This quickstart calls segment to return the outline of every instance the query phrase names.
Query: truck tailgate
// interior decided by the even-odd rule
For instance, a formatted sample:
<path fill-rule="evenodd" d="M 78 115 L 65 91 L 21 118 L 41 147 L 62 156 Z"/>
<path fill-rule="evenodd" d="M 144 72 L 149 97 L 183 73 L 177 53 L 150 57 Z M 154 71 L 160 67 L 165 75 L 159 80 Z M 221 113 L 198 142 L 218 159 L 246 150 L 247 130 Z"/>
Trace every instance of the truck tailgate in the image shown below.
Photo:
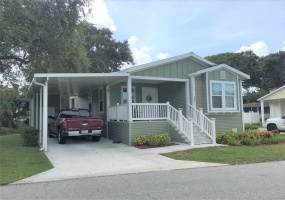
<path fill-rule="evenodd" d="M 95 130 L 102 129 L 103 127 L 103 121 L 102 119 L 90 118 L 68 118 L 66 119 L 67 123 L 67 129 L 70 130 Z"/>

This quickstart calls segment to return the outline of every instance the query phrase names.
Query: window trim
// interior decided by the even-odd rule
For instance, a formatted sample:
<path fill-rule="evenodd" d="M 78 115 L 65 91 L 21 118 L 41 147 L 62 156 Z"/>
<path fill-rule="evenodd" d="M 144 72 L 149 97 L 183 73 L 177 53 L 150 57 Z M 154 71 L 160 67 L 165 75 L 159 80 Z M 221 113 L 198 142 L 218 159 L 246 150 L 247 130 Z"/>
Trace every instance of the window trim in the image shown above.
<path fill-rule="evenodd" d="M 121 98 L 121 104 L 125 104 L 123 102 L 123 89 L 126 89 L 127 91 L 127 86 L 121 86 L 121 94 L 120 92 Z M 134 86 L 132 86 L 132 90 L 134 91 L 134 99 L 132 99 L 134 104 L 135 102 L 136 104 L 136 87 Z"/>
<path fill-rule="evenodd" d="M 236 82 L 226 81 L 224 81 L 210 80 L 210 112 L 238 112 L 237 105 L 237 98 L 238 94 L 236 86 Z M 212 96 L 213 98 L 212 91 L 212 84 L 214 83 L 218 83 L 222 85 L 222 108 L 213 108 L 213 101 Z M 224 107 L 226 106 L 225 84 L 232 84 L 234 87 L 234 107 L 232 108 L 228 108 Z"/>
<path fill-rule="evenodd" d="M 103 88 L 99 88 L 98 91 L 98 113 L 104 113 L 104 92 Z M 100 109 L 100 101 L 102 101 L 102 112 Z M 102 99 L 100 99 L 100 91 L 102 91 Z"/>

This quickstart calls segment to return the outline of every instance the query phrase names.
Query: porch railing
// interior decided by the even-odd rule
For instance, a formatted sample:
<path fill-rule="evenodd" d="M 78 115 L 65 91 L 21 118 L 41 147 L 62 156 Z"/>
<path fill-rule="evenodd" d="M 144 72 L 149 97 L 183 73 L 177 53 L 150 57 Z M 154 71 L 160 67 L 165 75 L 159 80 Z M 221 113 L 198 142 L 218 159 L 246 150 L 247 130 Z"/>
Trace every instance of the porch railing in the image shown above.
<path fill-rule="evenodd" d="M 206 133 L 211 139 L 214 142 L 212 143 L 216 143 L 215 118 L 210 119 L 203 114 L 203 110 L 201 107 L 198 111 L 196 108 L 189 104 L 190 112 L 190 118 L 194 119 L 193 120 L 193 123 L 200 128 L 201 131 Z"/>
<path fill-rule="evenodd" d="M 132 115 L 131 120 L 167 120 L 171 123 L 178 129 L 179 133 L 183 134 L 191 144 L 194 144 L 192 119 L 188 119 L 184 117 L 182 113 L 182 109 L 178 110 L 176 109 L 168 103 L 132 103 Z M 118 104 L 108 108 L 108 120 L 114 120 L 118 121 L 123 120 L 128 120 L 128 115 L 127 117 L 128 109 L 126 104 L 122 105 Z"/>

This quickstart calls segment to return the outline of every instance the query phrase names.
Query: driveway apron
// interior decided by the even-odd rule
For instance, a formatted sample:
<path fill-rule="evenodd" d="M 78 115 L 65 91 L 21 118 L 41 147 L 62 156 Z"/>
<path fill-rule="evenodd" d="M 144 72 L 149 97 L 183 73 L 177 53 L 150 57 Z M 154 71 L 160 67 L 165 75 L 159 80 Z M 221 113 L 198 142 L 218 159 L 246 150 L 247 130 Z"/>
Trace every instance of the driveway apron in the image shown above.
<path fill-rule="evenodd" d="M 69 139 L 66 144 L 61 145 L 57 143 L 57 138 L 49 138 L 48 143 L 48 150 L 46 154 L 48 158 L 53 164 L 54 168 L 50 170 L 41 173 L 16 182 L 14 184 L 37 182 L 54 181 L 59 180 L 79 178 L 100 176 L 147 172 L 169 170 L 192 168 L 216 166 L 221 166 L 222 164 L 188 161 L 175 160 L 159 155 L 160 153 L 164 153 L 194 148 L 186 144 L 181 144 L 172 146 L 146 149 L 140 149 L 123 144 L 112 143 L 112 140 L 102 138 L 100 142 L 94 142 L 90 140 L 73 140 Z M 199 145 L 199 147 L 204 147 L 211 146 L 213 145 L 207 145 L 203 146 Z"/>

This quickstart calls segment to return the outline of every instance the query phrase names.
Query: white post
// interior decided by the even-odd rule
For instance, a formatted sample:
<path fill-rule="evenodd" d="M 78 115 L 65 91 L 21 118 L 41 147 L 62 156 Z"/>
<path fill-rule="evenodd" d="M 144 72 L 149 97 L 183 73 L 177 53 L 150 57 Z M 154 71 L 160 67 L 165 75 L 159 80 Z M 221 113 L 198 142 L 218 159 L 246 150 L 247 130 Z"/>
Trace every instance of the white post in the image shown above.
<path fill-rule="evenodd" d="M 35 127 L 34 122 L 35 115 L 34 117 L 35 113 L 34 112 L 34 98 L 36 97 L 33 96 L 30 102 L 30 118 L 29 122 L 30 120 L 30 125 L 31 127 Z"/>
<path fill-rule="evenodd" d="M 107 115 L 107 121 L 109 121 L 109 114 L 110 100 L 110 86 L 107 85 L 106 88 L 106 101 Z"/>
<path fill-rule="evenodd" d="M 215 122 L 215 118 L 211 118 L 212 124 L 212 132 L 213 136 L 212 134 L 213 140 L 213 144 L 216 144 L 216 133 Z"/>
<path fill-rule="evenodd" d="M 201 123 L 199 123 L 201 131 L 202 133 L 204 130 L 204 126 L 203 119 L 202 114 L 203 116 L 203 108 L 199 108 L 199 122 Z"/>
<path fill-rule="evenodd" d="M 40 93 L 40 116 L 39 114 L 40 118 L 40 129 L 39 127 L 40 135 L 39 139 L 40 143 L 40 146 L 43 147 L 42 144 L 43 146 L 43 136 L 42 138 L 43 134 L 43 120 L 42 122 L 43 116 L 43 108 L 42 95 L 43 91 L 41 90 L 43 90 L 41 86 Z"/>
<path fill-rule="evenodd" d="M 261 116 L 262 122 L 262 126 L 265 127 L 265 123 L 264 114 L 264 102 L 262 99 L 261 104 Z"/>
<path fill-rule="evenodd" d="M 38 123 L 39 125 L 39 116 L 38 118 L 39 112 L 39 106 L 38 97 L 38 93 L 36 93 L 36 107 L 35 112 L 36 110 L 36 116 L 35 114 L 36 118 L 35 116 L 36 125 L 36 129 L 40 128 L 39 127 Z"/>
<path fill-rule="evenodd" d="M 128 98 L 127 102 L 128 106 L 128 121 L 131 122 L 132 120 L 132 79 L 129 77 L 128 76 L 127 83 L 127 90 Z"/>
<path fill-rule="evenodd" d="M 182 108 L 178 108 L 178 124 L 179 130 L 182 130 Z"/>
<path fill-rule="evenodd" d="M 190 91 L 189 86 L 189 80 L 185 82 L 185 88 L 186 102 L 186 118 L 189 118 L 190 116 L 190 106 L 189 108 L 190 100 L 190 93 L 189 89 Z"/>
<path fill-rule="evenodd" d="M 170 120 L 170 106 L 169 102 L 166 102 L 167 106 L 167 119 Z"/>
<path fill-rule="evenodd" d="M 196 99 L 195 92 L 196 94 L 195 87 L 195 76 L 191 76 L 191 93 L 192 105 L 195 109 L 196 107 Z"/>
<path fill-rule="evenodd" d="M 194 140 L 193 125 L 193 119 L 192 118 L 188 118 L 189 122 L 189 131 L 190 141 L 190 145 L 192 146 L 196 145 L 194 144 Z"/>
<path fill-rule="evenodd" d="M 47 128 L 48 119 L 48 115 L 47 117 L 48 113 L 47 111 L 48 107 L 48 77 L 46 81 L 45 80 L 45 85 L 43 89 L 43 147 L 46 152 L 47 150 L 47 132 L 48 126 Z"/>
<path fill-rule="evenodd" d="M 119 121 L 119 113 L 118 106 L 119 108 L 119 103 L 116 104 L 116 109 L 117 121 Z"/>

